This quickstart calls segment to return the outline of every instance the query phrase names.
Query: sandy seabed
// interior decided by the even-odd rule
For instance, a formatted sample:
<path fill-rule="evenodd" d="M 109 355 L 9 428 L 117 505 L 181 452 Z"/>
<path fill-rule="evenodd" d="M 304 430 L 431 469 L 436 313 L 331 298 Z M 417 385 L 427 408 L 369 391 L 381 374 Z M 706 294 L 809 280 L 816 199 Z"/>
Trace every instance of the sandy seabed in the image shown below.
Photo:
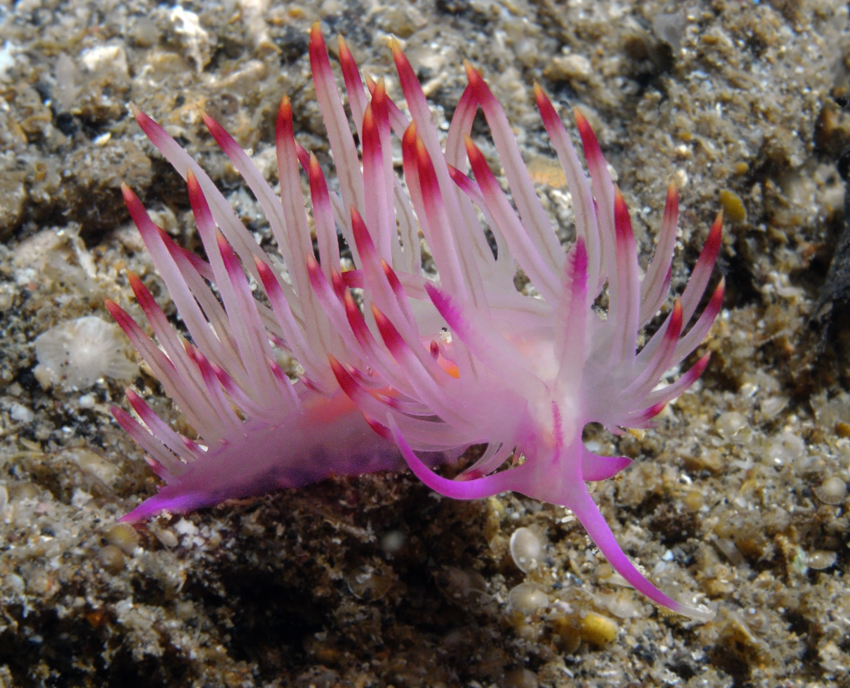
<path fill-rule="evenodd" d="M 182 3 L 0 0 L 0 490 L 0 686 L 571 686 L 804 687 L 850 686 L 850 523 L 845 511 L 850 455 L 846 298 L 839 267 L 826 276 L 844 230 L 844 186 L 835 164 L 850 141 L 850 120 L 834 100 L 848 93 L 848 6 L 839 2 L 546 2 L 463 0 L 276 4 L 263 0 Z M 309 70 L 307 31 L 318 19 L 331 48 L 343 33 L 365 72 L 386 77 L 391 96 L 401 97 L 385 39 L 398 36 L 424 85 L 439 124 L 449 121 L 465 82 L 463 58 L 479 68 L 506 109 L 547 211 L 571 241 L 571 201 L 533 102 L 530 86 L 537 80 L 558 104 L 580 106 L 594 127 L 632 211 L 644 266 L 651 253 L 670 180 L 680 186 L 680 235 L 671 288 L 681 291 L 717 210 L 727 216 L 720 270 L 727 280 L 726 306 L 702 348 L 714 356 L 699 384 L 665 411 L 654 430 L 620 440 L 590 432 L 586 441 L 636 459 L 625 474 L 597 486 L 594 496 L 626 552 L 667 592 L 702 600 L 718 613 L 705 626 L 666 613 L 622 585 L 569 512 L 511 494 L 467 504 L 437 497 L 406 472 L 333 480 L 180 517 L 162 516 L 135 530 L 116 521 L 157 487 L 139 451 L 108 414 L 129 380 L 178 429 L 186 425 L 143 366 L 128 379 L 77 380 L 77 389 L 36 363 L 36 337 L 85 316 L 110 320 L 102 301 L 111 297 L 138 317 L 125 272 L 137 272 L 171 316 L 172 307 L 121 201 L 120 182 L 128 182 L 175 241 L 198 248 L 183 182 L 142 135 L 128 108 L 132 101 L 167 128 L 206 167 L 263 246 L 273 246 L 264 216 L 200 121 L 202 107 L 228 129 L 274 185 L 273 124 L 281 95 L 291 96 L 299 140 L 331 166 Z M 535 566 L 523 573 L 510 556 L 509 539 L 519 528 L 529 528 L 544 546 Z M 494 166 L 498 162 L 483 125 L 473 133 Z M 136 360 L 119 337 L 109 351 Z"/>

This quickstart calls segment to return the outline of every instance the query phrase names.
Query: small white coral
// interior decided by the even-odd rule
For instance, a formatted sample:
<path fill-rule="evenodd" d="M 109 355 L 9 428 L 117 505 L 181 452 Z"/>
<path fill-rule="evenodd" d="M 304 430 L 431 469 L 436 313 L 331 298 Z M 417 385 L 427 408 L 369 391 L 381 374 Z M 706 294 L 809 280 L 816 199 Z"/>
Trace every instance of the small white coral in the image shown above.
<path fill-rule="evenodd" d="M 35 342 L 36 355 L 39 361 L 35 373 L 39 381 L 54 384 L 60 384 L 67 389 L 82 389 L 90 386 L 103 376 L 126 380 L 137 372 L 137 365 L 128 360 L 124 354 L 125 340 L 119 328 L 95 316 L 85 316 L 59 325 L 40 335 Z"/>

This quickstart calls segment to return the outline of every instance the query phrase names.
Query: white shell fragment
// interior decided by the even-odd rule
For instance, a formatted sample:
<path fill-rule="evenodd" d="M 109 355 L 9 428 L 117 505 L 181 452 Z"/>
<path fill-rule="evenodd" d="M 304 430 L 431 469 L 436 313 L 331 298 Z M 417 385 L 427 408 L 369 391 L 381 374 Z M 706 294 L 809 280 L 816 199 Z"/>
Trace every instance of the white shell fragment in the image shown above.
<path fill-rule="evenodd" d="M 847 487 L 843 480 L 835 476 L 827 478 L 820 486 L 814 488 L 814 493 L 821 502 L 831 505 L 837 505 L 843 502 L 847 494 Z"/>
<path fill-rule="evenodd" d="M 837 559 L 837 553 L 833 551 L 823 550 L 817 550 L 810 552 L 807 556 L 807 567 L 814 570 L 824 570 L 834 565 Z"/>
<path fill-rule="evenodd" d="M 739 412 L 731 411 L 722 413 L 715 421 L 715 427 L 719 435 L 727 440 L 734 438 L 738 440 L 744 439 L 744 431 L 749 429 L 749 424 L 746 417 Z"/>
<path fill-rule="evenodd" d="M 770 440 L 765 451 L 763 458 L 766 462 L 776 467 L 780 467 L 797 461 L 806 455 L 806 447 L 804 441 L 798 436 L 789 432 L 784 432 Z"/>
<path fill-rule="evenodd" d="M 512 534 L 510 541 L 510 551 L 512 559 L 518 568 L 525 573 L 535 569 L 542 555 L 542 543 L 536 534 L 530 529 L 525 527 L 521 527 Z"/>
<path fill-rule="evenodd" d="M 787 396 L 781 395 L 775 395 L 764 400 L 761 404 L 761 408 L 762 414 L 765 419 L 771 419 L 777 416 L 787 405 L 789 400 Z"/>
<path fill-rule="evenodd" d="M 522 583 L 509 591 L 508 596 L 508 601 L 511 608 L 523 614 L 530 615 L 539 609 L 548 605 L 549 601 L 548 596 L 535 585 L 531 583 Z"/>

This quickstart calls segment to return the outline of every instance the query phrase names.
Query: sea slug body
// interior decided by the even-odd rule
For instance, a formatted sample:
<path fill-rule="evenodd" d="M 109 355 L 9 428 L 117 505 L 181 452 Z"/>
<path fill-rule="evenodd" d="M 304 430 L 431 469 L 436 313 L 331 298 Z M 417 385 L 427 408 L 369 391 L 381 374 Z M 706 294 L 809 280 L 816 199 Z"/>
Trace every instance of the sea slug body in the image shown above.
<path fill-rule="evenodd" d="M 405 464 L 434 491 L 458 499 L 480 498 L 511 490 L 572 509 L 609 562 L 634 587 L 660 605 L 699 620 L 714 616 L 706 607 L 672 600 L 648 581 L 624 554 L 587 490 L 586 481 L 606 480 L 631 464 L 629 458 L 595 456 L 582 443 L 582 429 L 593 421 L 618 434 L 625 428 L 641 428 L 697 379 L 709 362 L 706 354 L 674 382 L 660 388 L 657 383 L 701 344 L 720 309 L 724 290 L 722 279 L 697 317 L 720 246 L 722 221 L 718 215 L 685 290 L 654 335 L 638 351 L 638 335 L 667 300 L 678 210 L 677 191 L 670 186 L 654 258 L 641 280 L 628 207 L 610 177 L 596 137 L 581 112 L 574 112 L 589 172 L 589 181 L 562 122 L 541 88 L 535 86 L 536 102 L 571 189 L 575 211 L 575 240 L 565 252 L 540 203 L 503 110 L 480 75 L 467 64 L 468 82 L 443 145 L 414 72 L 396 41 L 391 48 L 410 119 L 391 101 L 382 82 L 364 84 L 346 44 L 340 39 L 340 63 L 360 149 L 355 144 L 319 27 L 313 26 L 309 58 L 338 178 L 338 193 L 330 187 L 316 158 L 296 142 L 289 99 L 280 104 L 276 132 L 280 187 L 279 198 L 227 131 L 205 114 L 206 126 L 262 205 L 287 270 L 286 279 L 252 237 L 205 172 L 158 124 L 136 109 L 137 123 L 184 179 L 208 262 L 175 245 L 150 219 L 134 193 L 124 186 L 126 204 L 185 324 L 187 338 L 174 331 L 138 277 L 129 281 L 159 345 L 113 301 L 106 305 L 198 435 L 192 440 L 175 432 L 131 389 L 126 396 L 136 415 L 115 407 L 114 417 L 142 447 L 165 486 L 124 518 L 133 522 L 163 511 L 183 512 L 282 487 L 296 487 L 329 476 L 401 469 Z M 478 107 L 484 112 L 511 191 L 511 203 L 470 135 Z M 431 469 L 456 458 L 471 445 L 487 445 L 482 457 L 454 481 L 442 477 Z M 286 352 L 304 368 L 301 378 L 293 382 L 276 362 L 276 348 Z M 318 260 L 301 191 L 300 168 L 308 180 Z M 404 180 L 395 174 L 391 157 L 392 135 L 401 139 Z M 341 274 L 338 231 L 348 244 L 355 269 Z M 429 248 L 438 277 L 422 272 L 419 232 Z M 518 293 L 513 280 L 520 267 L 540 296 Z M 593 305 L 607 289 L 608 313 L 601 317 Z M 492 249 L 480 218 L 485 221 L 496 247 Z M 251 279 L 264 298 L 253 297 Z"/>

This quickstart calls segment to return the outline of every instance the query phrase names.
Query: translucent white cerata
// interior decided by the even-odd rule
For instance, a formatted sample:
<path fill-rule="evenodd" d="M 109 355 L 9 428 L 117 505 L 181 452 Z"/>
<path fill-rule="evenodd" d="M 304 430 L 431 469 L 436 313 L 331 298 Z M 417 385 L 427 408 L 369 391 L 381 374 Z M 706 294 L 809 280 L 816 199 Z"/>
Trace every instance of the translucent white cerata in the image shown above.
<path fill-rule="evenodd" d="M 280 104 L 276 133 L 280 195 L 275 194 L 244 151 L 211 117 L 203 116 L 208 129 L 262 205 L 281 255 L 273 260 L 259 246 L 205 172 L 158 124 L 136 109 L 135 118 L 152 142 L 184 178 L 209 263 L 175 245 L 150 219 L 134 193 L 124 186 L 126 204 L 186 326 L 189 342 L 174 331 L 140 280 L 131 274 L 130 283 L 156 337 L 157 346 L 115 302 L 106 305 L 197 433 L 197 441 L 175 433 L 132 389 L 126 395 L 137 416 L 115 407 L 114 417 L 150 456 L 150 464 L 166 485 L 124 518 L 132 522 L 163 511 L 183 512 L 284 487 L 296 487 L 329 476 L 401 469 L 404 463 L 436 492 L 458 499 L 480 498 L 511 490 L 572 509 L 609 562 L 630 584 L 660 605 L 702 621 L 714 615 L 704 607 L 671 599 L 647 580 L 623 553 L 590 495 L 585 482 L 607 479 L 630 465 L 629 458 L 596 456 L 582 444 L 582 428 L 594 421 L 616 433 L 643 426 L 696 380 L 708 362 L 707 354 L 673 383 L 658 389 L 659 380 L 700 345 L 720 309 L 724 289 L 722 280 L 699 317 L 695 317 L 720 247 L 721 222 L 718 216 L 685 290 L 653 337 L 638 351 L 638 334 L 667 300 L 677 221 L 677 191 L 671 185 L 654 258 L 641 280 L 628 208 L 610 177 L 595 135 L 579 111 L 574 112 L 589 172 L 588 180 L 563 124 L 546 95 L 535 85 L 536 102 L 571 189 L 575 212 L 575 241 L 563 249 L 537 196 L 505 114 L 481 76 L 467 64 L 468 83 L 442 143 L 415 73 L 396 42 L 391 45 L 408 114 L 388 98 L 383 82 L 362 81 L 350 52 L 340 39 L 339 54 L 350 109 L 361 146 L 355 144 L 319 28 L 314 26 L 309 44 L 312 73 L 333 156 L 339 192 L 330 189 L 317 159 L 296 142 L 289 99 Z M 478 108 L 483 109 L 513 197 L 511 203 L 469 134 Z M 455 459 L 471 445 L 487 445 L 482 457 L 453 481 L 437 475 L 432 466 Z M 294 383 L 275 361 L 282 350 L 299 362 L 304 374 Z M 312 222 L 318 247 L 316 260 L 301 185 L 301 169 L 309 181 Z M 341 273 L 337 232 L 348 242 L 355 269 Z M 401 139 L 404 181 L 394 172 L 391 155 L 393 135 Z M 513 279 L 520 267 L 540 296 L 520 294 Z M 420 231 L 439 276 L 422 273 Z M 607 288 L 608 313 L 601 317 L 592 304 Z M 254 298 L 249 279 L 255 280 L 264 298 Z M 495 239 L 492 248 L 481 218 Z M 282 258 L 288 278 L 275 266 Z"/>

